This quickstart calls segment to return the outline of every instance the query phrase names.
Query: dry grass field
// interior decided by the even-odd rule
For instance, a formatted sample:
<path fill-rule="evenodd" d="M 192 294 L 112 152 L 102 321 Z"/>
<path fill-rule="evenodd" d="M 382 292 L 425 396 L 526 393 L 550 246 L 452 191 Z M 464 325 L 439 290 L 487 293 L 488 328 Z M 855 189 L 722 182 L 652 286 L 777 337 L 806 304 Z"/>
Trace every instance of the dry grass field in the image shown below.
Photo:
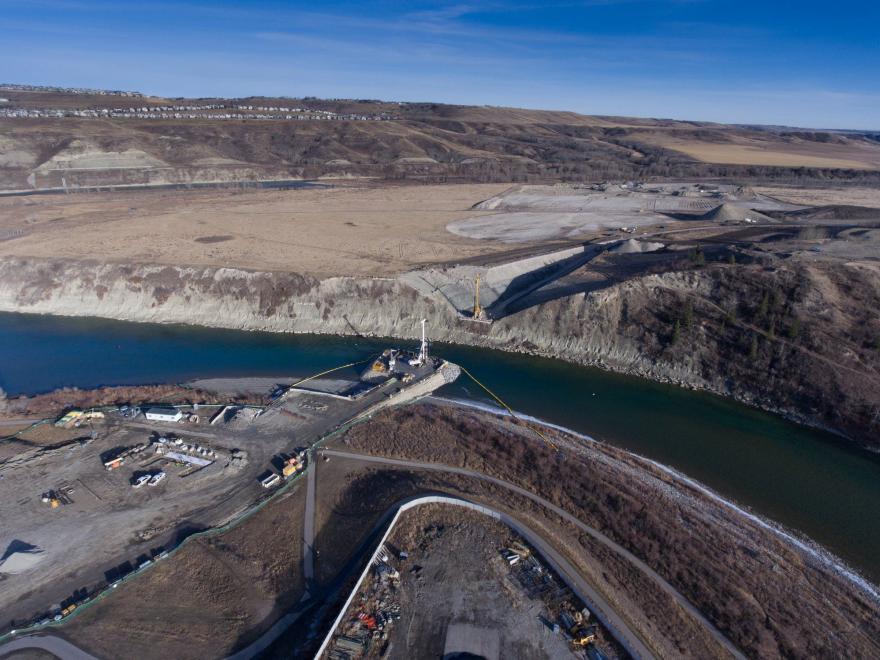
<path fill-rule="evenodd" d="M 192 118 L 158 119 L 63 117 L 45 116 L 60 108 L 99 108 L 126 106 L 121 100 L 85 95 L 4 92 L 10 98 L 9 108 L 32 115 L 0 118 L 0 190 L 28 190 L 34 188 L 87 188 L 97 186 L 286 179 L 355 178 L 392 181 L 414 180 L 426 183 L 482 183 L 675 179 L 699 177 L 726 177 L 746 182 L 822 182 L 834 179 L 875 184 L 880 166 L 880 145 L 871 132 L 838 132 L 791 128 L 767 128 L 662 119 L 590 116 L 571 112 L 424 103 L 400 104 L 377 101 L 293 99 L 289 105 L 345 114 L 381 114 L 394 120 L 370 121 L 217 120 L 208 115 Z M 274 105 L 278 99 L 196 99 L 193 103 Z M 162 98 L 127 102 L 138 106 L 163 104 Z"/>
<path fill-rule="evenodd" d="M 844 144 L 832 142 L 821 142 L 793 139 L 789 141 L 742 136 L 729 134 L 733 141 L 704 141 L 691 137 L 682 137 L 657 131 L 639 134 L 638 139 L 643 142 L 679 152 L 703 162 L 736 165 L 750 165 L 784 167 L 834 168 L 865 170 L 875 170 L 880 168 L 880 146 L 848 142 Z"/>
<path fill-rule="evenodd" d="M 258 270 L 292 271 L 320 276 L 341 275 L 368 276 L 390 275 L 419 265 L 484 254 L 505 248 L 504 244 L 465 238 L 448 233 L 444 227 L 451 221 L 482 214 L 470 207 L 508 188 L 506 184 L 467 184 L 461 185 L 362 187 L 249 191 L 222 190 L 101 193 L 0 198 L 0 257 L 18 256 L 99 260 L 112 262 L 233 267 Z"/>

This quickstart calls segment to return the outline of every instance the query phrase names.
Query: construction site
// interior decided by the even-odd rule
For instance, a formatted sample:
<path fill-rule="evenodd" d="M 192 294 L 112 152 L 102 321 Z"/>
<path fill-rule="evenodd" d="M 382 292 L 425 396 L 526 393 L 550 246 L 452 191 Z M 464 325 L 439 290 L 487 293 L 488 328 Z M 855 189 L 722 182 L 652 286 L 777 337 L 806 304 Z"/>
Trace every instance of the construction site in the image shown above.
<path fill-rule="evenodd" d="M 190 534 L 231 522 L 286 482 L 296 479 L 308 465 L 310 446 L 342 425 L 391 405 L 423 396 L 458 377 L 458 366 L 429 355 L 426 335 L 416 351 L 389 349 L 377 357 L 331 369 L 335 379 L 312 377 L 273 385 L 275 392 L 268 405 L 127 405 L 102 409 L 70 410 L 59 417 L 32 425 L 8 440 L 0 464 L 0 575 L 4 632 L 60 621 L 94 596 L 164 556 Z"/>
<path fill-rule="evenodd" d="M 879 657 L 878 610 L 874 465 L 845 461 L 859 447 L 877 451 L 880 407 L 880 204 L 877 136 L 861 132 L 793 133 L 778 129 L 496 108 L 360 101 L 109 98 L 93 92 L 11 86 L 3 92 L 0 149 L 0 311 L 18 316 L 93 317 L 143 323 L 131 345 L 157 338 L 144 364 L 123 374 L 94 368 L 89 394 L 67 386 L 90 367 L 49 356 L 50 384 L 0 397 L 0 564 L 0 653 L 187 659 L 272 657 L 377 658 L 608 658 Z M 309 343 L 322 360 L 295 377 L 274 377 L 275 353 L 257 368 L 257 350 L 214 336 L 207 361 L 188 360 L 205 334 L 179 348 L 171 324 L 237 331 L 284 333 L 333 335 L 348 348 L 343 361 Z M 17 330 L 2 361 L 32 365 L 63 336 L 51 327 L 40 334 Z M 110 328 L 95 363 L 120 363 L 135 355 Z M 436 391 L 463 374 L 472 376 L 466 401 L 437 398 Z M 107 373 L 115 384 L 151 383 L 150 397 L 103 393 Z M 506 403 L 505 379 L 523 411 L 592 434 L 599 440 L 520 415 Z M 838 434 L 828 443 L 755 408 Z M 434 341 L 464 345 L 452 363 L 429 350 L 428 329 Z M 584 364 L 616 372 L 614 381 L 581 380 Z M 487 349 L 528 354 L 536 363 L 503 363 Z M 703 406 L 707 391 L 754 407 Z M 91 335 L 65 352 L 87 348 L 100 331 L 81 318 Z"/>
<path fill-rule="evenodd" d="M 347 610 L 331 633 L 320 657 L 336 660 L 371 658 L 404 659 L 414 657 L 480 657 L 490 660 L 505 658 L 615 658 L 627 656 L 585 606 L 535 551 L 507 527 L 488 516 L 447 504 L 426 504 L 406 511 L 372 559 L 365 577 Z"/>
<path fill-rule="evenodd" d="M 191 542 L 160 547 L 100 582 L 93 591 L 82 589 L 42 611 L 35 627 L 20 629 L 10 643 L 26 645 L 62 639 L 96 658 L 111 657 L 121 645 L 142 658 L 273 657 L 391 658 L 481 655 L 486 658 L 739 657 L 813 653 L 823 655 L 837 641 L 808 633 L 814 620 L 827 620 L 844 642 L 869 652 L 876 624 L 870 599 L 819 557 L 709 493 L 626 451 L 524 420 L 431 398 L 425 403 L 384 408 L 360 423 L 348 425 L 306 454 L 296 449 L 256 451 L 270 436 L 246 446 L 251 496 L 268 493 L 257 481 L 268 461 L 283 460 L 273 492 L 247 515 L 189 536 Z M 100 453 L 92 449 L 92 474 L 116 483 L 115 495 L 158 503 L 191 479 L 217 482 L 207 467 L 184 479 L 177 476 L 189 468 L 161 459 L 166 479 L 134 489 L 131 480 L 143 461 L 173 452 L 225 462 L 233 453 L 223 431 L 204 439 L 179 421 L 161 430 L 132 432 L 120 466 L 107 469 Z M 344 403 L 342 398 L 302 391 L 303 383 L 276 397 L 291 412 Z M 85 500 L 77 483 L 70 504 L 30 503 L 44 524 Z M 41 550 L 22 538 L 12 559 L 15 566 Z M 797 582 L 814 585 L 818 597 L 790 599 Z M 4 588 L 25 575 L 32 581 L 43 567 L 39 565 L 3 579 Z M 270 407 L 252 423 L 275 417 L 278 424 L 291 417 Z M 772 630 L 759 625 L 753 610 L 769 612 Z M 94 475 L 81 481 L 103 497 L 111 491 L 93 488 Z M 43 481 L 39 486 L 64 490 L 65 483 Z M 742 584 L 742 591 L 720 591 L 722 584 Z M 116 412 L 94 426 L 116 424 Z M 119 517 L 136 515 L 139 507 L 130 505 Z M 55 562 L 71 565 L 56 552 Z M 361 368 L 372 370 L 373 356 Z"/>

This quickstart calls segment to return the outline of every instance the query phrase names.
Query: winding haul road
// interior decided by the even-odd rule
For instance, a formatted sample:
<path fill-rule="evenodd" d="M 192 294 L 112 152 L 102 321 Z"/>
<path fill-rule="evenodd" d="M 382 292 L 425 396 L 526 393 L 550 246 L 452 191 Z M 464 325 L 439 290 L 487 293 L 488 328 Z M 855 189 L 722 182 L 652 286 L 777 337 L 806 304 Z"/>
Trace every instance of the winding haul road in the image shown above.
<path fill-rule="evenodd" d="M 99 660 L 59 636 L 33 636 L 17 639 L 0 646 L 0 657 L 18 651 L 36 649 L 48 652 L 64 660 Z"/>
<path fill-rule="evenodd" d="M 640 570 L 665 592 L 675 599 L 682 608 L 702 624 L 708 633 L 734 657 L 740 660 L 745 660 L 745 656 L 695 607 L 679 592 L 654 570 L 643 561 L 621 546 L 597 530 L 587 525 L 568 512 L 545 499 L 525 489 L 495 477 L 462 468 L 440 464 L 389 458 L 329 449 L 322 449 L 324 454 L 337 457 L 414 469 L 436 471 L 456 474 L 489 482 L 528 498 L 574 525 L 610 550 L 624 558 Z M 620 623 L 624 630 L 628 631 L 635 646 L 644 646 L 643 642 L 621 619 Z M 607 611 L 613 613 L 609 605 Z"/>

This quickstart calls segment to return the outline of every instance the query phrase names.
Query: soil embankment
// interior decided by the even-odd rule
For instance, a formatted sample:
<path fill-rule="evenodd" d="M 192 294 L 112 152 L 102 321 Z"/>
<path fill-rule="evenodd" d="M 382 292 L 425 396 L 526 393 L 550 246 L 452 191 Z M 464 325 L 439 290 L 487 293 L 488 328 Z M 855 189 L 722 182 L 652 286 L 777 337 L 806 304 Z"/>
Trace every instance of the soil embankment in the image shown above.
<path fill-rule="evenodd" d="M 336 277 L 323 279 L 286 272 L 257 272 L 231 268 L 128 265 L 21 258 L 0 262 L 0 311 L 108 318 L 141 322 L 180 323 L 245 330 L 416 338 L 416 319 L 430 318 L 433 340 L 551 356 L 733 397 L 806 423 L 835 430 L 867 448 L 878 450 L 875 411 L 880 408 L 880 353 L 875 346 L 880 329 L 869 310 L 880 308 L 880 273 L 857 264 L 825 268 L 820 264 L 794 263 L 770 270 L 759 264 L 712 263 L 696 268 L 639 276 L 598 288 L 584 286 L 496 321 L 491 325 L 462 321 L 439 292 L 419 292 L 400 279 Z"/>
<path fill-rule="evenodd" d="M 855 656 L 876 653 L 876 601 L 815 554 L 803 550 L 729 506 L 631 454 L 599 443 L 586 443 L 567 434 L 549 431 L 560 452 L 506 419 L 444 406 L 424 405 L 386 411 L 368 424 L 353 427 L 334 444 L 370 454 L 461 467 L 507 481 L 545 498 L 618 543 L 655 570 L 749 657 L 827 657 L 844 650 Z M 578 563 L 591 557 L 605 564 L 596 582 L 620 599 L 621 611 L 648 613 L 648 620 L 671 624 L 644 634 L 653 639 L 675 638 L 679 649 L 666 648 L 659 655 L 710 657 L 718 651 L 710 646 L 696 653 L 698 627 L 629 564 L 625 577 L 610 569 L 615 559 L 584 535 L 575 535 L 575 540 L 558 538 Z M 516 510 L 515 515 L 534 515 L 531 510 L 506 494 L 491 496 Z M 816 620 L 835 630 L 835 637 L 809 634 Z M 447 484 L 456 480 L 447 474 Z"/>

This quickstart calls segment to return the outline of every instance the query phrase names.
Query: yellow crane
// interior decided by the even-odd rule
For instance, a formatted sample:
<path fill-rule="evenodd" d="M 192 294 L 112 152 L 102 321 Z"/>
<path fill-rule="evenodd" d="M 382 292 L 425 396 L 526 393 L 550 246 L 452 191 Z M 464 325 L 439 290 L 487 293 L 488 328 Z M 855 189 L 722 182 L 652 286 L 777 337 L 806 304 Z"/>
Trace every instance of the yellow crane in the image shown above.
<path fill-rule="evenodd" d="M 482 309 L 480 305 L 479 298 L 480 276 L 478 273 L 475 278 L 475 292 L 474 296 L 473 317 L 476 319 L 481 317 L 482 313 Z"/>

